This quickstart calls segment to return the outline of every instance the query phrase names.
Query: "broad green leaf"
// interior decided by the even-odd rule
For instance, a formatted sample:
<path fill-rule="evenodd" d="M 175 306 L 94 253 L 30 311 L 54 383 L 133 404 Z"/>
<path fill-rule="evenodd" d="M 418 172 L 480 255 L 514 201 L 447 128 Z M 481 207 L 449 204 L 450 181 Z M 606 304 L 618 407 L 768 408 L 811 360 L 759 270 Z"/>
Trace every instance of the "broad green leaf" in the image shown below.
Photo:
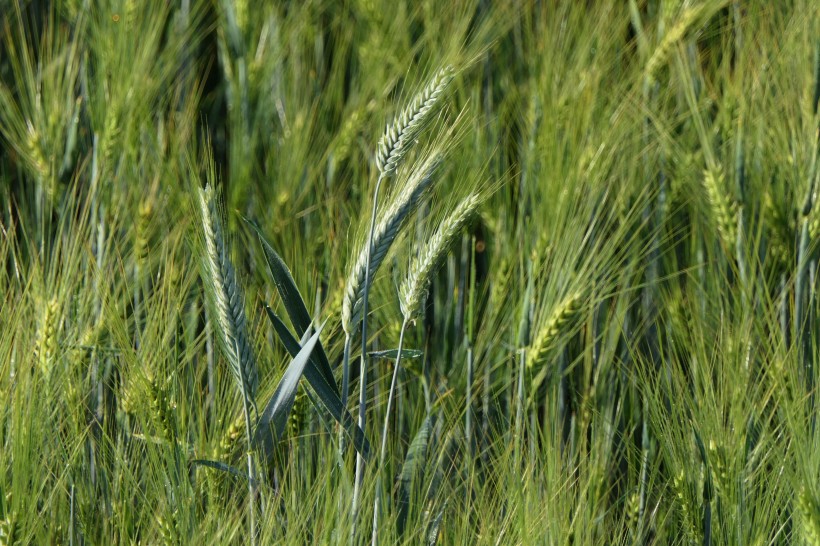
<path fill-rule="evenodd" d="M 322 326 L 316 332 L 304 345 L 293 359 L 283 375 L 273 395 L 260 416 L 256 431 L 253 438 L 253 444 L 261 443 L 264 451 L 269 457 L 272 452 L 275 441 L 282 437 L 289 416 L 293 406 L 299 382 L 303 374 L 310 356 L 318 342 Z"/>
<path fill-rule="evenodd" d="M 328 384 L 318 371 L 318 367 L 309 365 L 304 372 L 305 377 L 318 396 L 321 402 L 336 421 L 340 423 L 353 442 L 354 448 L 367 460 L 370 456 L 370 444 L 361 428 L 357 426 L 347 409 L 343 407 L 338 390 L 334 388 L 336 383 Z M 300 344 L 291 333 L 286 326 L 267 304 L 265 310 L 274 328 L 286 349 L 292 357 L 300 352 Z M 310 360 L 313 361 L 317 356 L 315 351 Z"/>
<path fill-rule="evenodd" d="M 282 259 L 264 237 L 259 227 L 251 220 L 243 218 L 254 230 L 261 244 L 269 271 L 298 337 L 303 336 L 312 322 L 307 308 L 289 269 Z M 339 395 L 339 390 L 326 354 L 320 342 L 316 349 L 315 357 L 310 360 L 309 366 L 315 366 L 318 373 L 322 375 L 326 383 Z"/>

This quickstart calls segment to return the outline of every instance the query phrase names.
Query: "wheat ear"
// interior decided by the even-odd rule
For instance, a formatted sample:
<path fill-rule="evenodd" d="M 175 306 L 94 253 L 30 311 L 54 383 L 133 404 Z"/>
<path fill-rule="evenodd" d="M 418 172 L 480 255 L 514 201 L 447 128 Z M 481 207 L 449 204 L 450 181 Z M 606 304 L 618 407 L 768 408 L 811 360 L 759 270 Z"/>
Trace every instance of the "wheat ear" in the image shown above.
<path fill-rule="evenodd" d="M 375 160 L 378 170 L 382 176 L 390 176 L 394 174 L 401 161 L 412 146 L 416 138 L 430 118 L 437 104 L 454 75 L 453 67 L 447 66 L 438 71 L 428 84 L 386 129 L 379 142 Z"/>
<path fill-rule="evenodd" d="M 695 23 L 701 20 L 701 17 L 705 11 L 705 4 L 692 7 L 682 11 L 676 23 L 665 34 L 659 44 L 646 64 L 645 73 L 646 81 L 650 82 L 654 81 L 657 72 L 668 59 L 670 52 L 677 42 L 681 40 Z"/>
<path fill-rule="evenodd" d="M 397 196 L 383 214 L 373 233 L 373 247 L 370 259 L 370 283 L 402 227 L 415 209 L 421 198 L 432 183 L 432 177 L 440 162 L 440 156 L 434 155 L 423 164 L 411 177 L 406 186 Z M 344 331 L 351 334 L 359 321 L 362 308 L 368 256 L 367 243 L 365 242 L 348 277 L 342 308 L 342 323 Z"/>
<path fill-rule="evenodd" d="M 705 188 L 710 209 L 717 225 L 718 231 L 726 246 L 730 248 L 736 242 L 737 216 L 737 207 L 735 202 L 726 195 L 723 172 L 718 168 L 710 168 L 705 171 L 703 181 L 704 188 Z"/>
<path fill-rule="evenodd" d="M 820 506 L 809 491 L 803 488 L 798 495 L 797 504 L 798 511 L 801 517 L 803 534 L 806 543 L 815 546 L 820 546 Z"/>
<path fill-rule="evenodd" d="M 400 304 L 402 312 L 406 320 L 410 320 L 421 309 L 422 303 L 426 296 L 432 276 L 447 253 L 454 240 L 461 234 L 461 230 L 468 224 L 483 199 L 477 194 L 471 194 L 460 203 L 442 223 L 417 258 L 412 262 L 406 279 L 400 289 Z"/>
<path fill-rule="evenodd" d="M 246 321 L 242 291 L 237 281 L 235 271 L 230 261 L 222 233 L 220 213 L 213 195 L 211 185 L 199 190 L 199 203 L 201 212 L 205 247 L 205 254 L 203 262 L 205 277 L 205 291 L 213 310 L 220 340 L 228 360 L 231 371 L 243 395 L 249 403 L 253 406 L 258 383 L 258 371 L 246 331 Z"/>
<path fill-rule="evenodd" d="M 541 326 L 527 352 L 527 367 L 531 369 L 546 353 L 550 349 L 554 346 L 566 324 L 569 323 L 578 311 L 581 298 L 579 293 L 574 293 L 567 297 L 557 305 L 546 321 Z"/>

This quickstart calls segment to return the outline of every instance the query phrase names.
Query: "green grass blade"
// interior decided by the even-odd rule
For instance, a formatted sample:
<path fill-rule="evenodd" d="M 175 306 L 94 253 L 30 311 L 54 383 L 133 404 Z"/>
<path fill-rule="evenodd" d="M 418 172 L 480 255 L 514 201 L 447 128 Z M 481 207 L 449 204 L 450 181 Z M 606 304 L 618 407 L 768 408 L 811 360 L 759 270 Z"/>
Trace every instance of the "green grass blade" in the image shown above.
<path fill-rule="evenodd" d="M 322 326 L 317 331 L 307 342 L 293 359 L 283 375 L 273 395 L 262 412 L 253 440 L 255 445 L 261 443 L 266 454 L 270 456 L 275 440 L 281 438 L 284 432 L 287 421 L 293 406 L 299 382 L 304 372 L 311 354 L 318 342 Z"/>
<path fill-rule="evenodd" d="M 311 319 L 305 303 L 286 264 L 264 237 L 259 227 L 249 219 L 245 218 L 246 222 L 254 229 L 261 243 L 268 268 L 290 319 L 299 337 L 303 336 L 311 324 Z M 334 391 L 338 397 L 339 393 L 328 358 L 320 341 L 313 356 L 310 361 L 324 380 Z"/>
<path fill-rule="evenodd" d="M 347 434 L 353 441 L 355 449 L 367 460 L 370 456 L 370 444 L 362 430 L 355 423 L 347 409 L 343 407 L 338 389 L 335 382 L 328 383 L 318 370 L 317 361 L 317 351 L 314 352 L 303 374 L 319 397 L 320 401 L 328 411 L 342 426 Z M 289 354 L 295 357 L 301 350 L 300 344 L 291 333 L 283 322 L 272 310 L 269 306 L 265 306 L 266 312 L 276 332 Z"/>

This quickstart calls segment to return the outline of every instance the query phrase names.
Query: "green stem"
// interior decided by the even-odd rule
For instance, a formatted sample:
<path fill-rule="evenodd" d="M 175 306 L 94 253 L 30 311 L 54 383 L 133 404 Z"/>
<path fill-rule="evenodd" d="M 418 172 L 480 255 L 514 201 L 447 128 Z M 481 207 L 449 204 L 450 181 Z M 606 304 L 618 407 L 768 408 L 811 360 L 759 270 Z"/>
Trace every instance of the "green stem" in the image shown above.
<path fill-rule="evenodd" d="M 390 416 L 394 398 L 397 387 L 405 331 L 409 321 L 405 316 L 400 332 L 397 356 L 393 372 L 386 410 L 383 425 L 380 452 L 379 466 L 377 470 L 376 495 L 374 506 L 372 537 L 372 545 L 377 546 L 378 542 L 378 520 L 380 505 L 382 494 L 382 475 L 384 468 L 386 458 L 387 442 Z"/>
<path fill-rule="evenodd" d="M 250 542 L 251 546 L 256 546 L 256 529 L 255 506 L 256 490 L 255 479 L 252 455 L 252 431 L 250 421 L 250 416 L 247 397 L 243 394 L 243 407 L 247 436 L 247 469 L 249 478 L 248 483 L 249 492 L 248 509 L 248 514 L 250 533 Z"/>
<path fill-rule="evenodd" d="M 365 271 L 365 283 L 363 289 L 363 295 L 361 321 L 361 350 L 359 406 L 358 425 L 364 432 L 366 421 L 366 389 L 367 383 L 366 379 L 367 363 L 367 323 L 369 290 L 371 281 L 370 276 L 371 259 L 373 250 L 373 238 L 375 229 L 379 191 L 384 175 L 379 175 L 374 192 L 371 219 L 367 247 L 367 257 Z M 365 462 L 361 454 L 357 454 L 355 479 L 352 509 L 351 542 L 355 538 L 356 530 L 356 523 L 360 501 Z"/>

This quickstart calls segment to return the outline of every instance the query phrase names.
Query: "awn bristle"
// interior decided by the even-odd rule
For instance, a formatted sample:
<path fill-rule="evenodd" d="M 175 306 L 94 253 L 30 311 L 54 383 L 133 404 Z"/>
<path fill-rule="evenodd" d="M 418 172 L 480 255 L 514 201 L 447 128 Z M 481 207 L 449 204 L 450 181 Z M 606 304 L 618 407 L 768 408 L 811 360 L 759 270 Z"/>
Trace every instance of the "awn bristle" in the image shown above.
<path fill-rule="evenodd" d="M 405 187 L 397 196 L 382 215 L 380 221 L 373 232 L 373 250 L 370 261 L 370 283 L 372 283 L 378 269 L 405 222 L 415 209 L 421 198 L 432 183 L 432 177 L 440 162 L 439 155 L 433 155 L 413 174 Z M 358 324 L 363 303 L 363 297 L 368 255 L 367 248 L 367 241 L 364 241 L 355 264 L 348 277 L 342 308 L 342 324 L 345 332 L 350 335 Z"/>
<path fill-rule="evenodd" d="M 412 263 L 409 270 L 408 276 L 399 291 L 401 310 L 407 320 L 413 317 L 421 308 L 427 293 L 432 276 L 446 255 L 453 242 L 472 218 L 482 200 L 478 194 L 472 194 L 463 200 L 443 222 L 435 233 Z"/>
<path fill-rule="evenodd" d="M 453 77 L 454 71 L 452 67 L 448 66 L 440 70 L 420 93 L 416 95 L 410 105 L 406 107 L 393 123 L 387 126 L 384 134 L 379 141 L 376 157 L 376 165 L 382 176 L 389 176 L 395 173 L 401 161 L 413 145 L 414 141 L 431 117 L 434 109 Z"/>
<path fill-rule="evenodd" d="M 247 334 L 243 295 L 236 278 L 236 274 L 228 256 L 228 250 L 223 239 L 219 212 L 214 200 L 212 187 L 208 186 L 199 192 L 199 201 L 202 217 L 205 246 L 204 266 L 207 277 L 204 282 L 205 290 L 214 311 L 219 338 L 228 359 L 231 371 L 247 401 L 253 405 L 258 383 L 258 372 Z"/>

